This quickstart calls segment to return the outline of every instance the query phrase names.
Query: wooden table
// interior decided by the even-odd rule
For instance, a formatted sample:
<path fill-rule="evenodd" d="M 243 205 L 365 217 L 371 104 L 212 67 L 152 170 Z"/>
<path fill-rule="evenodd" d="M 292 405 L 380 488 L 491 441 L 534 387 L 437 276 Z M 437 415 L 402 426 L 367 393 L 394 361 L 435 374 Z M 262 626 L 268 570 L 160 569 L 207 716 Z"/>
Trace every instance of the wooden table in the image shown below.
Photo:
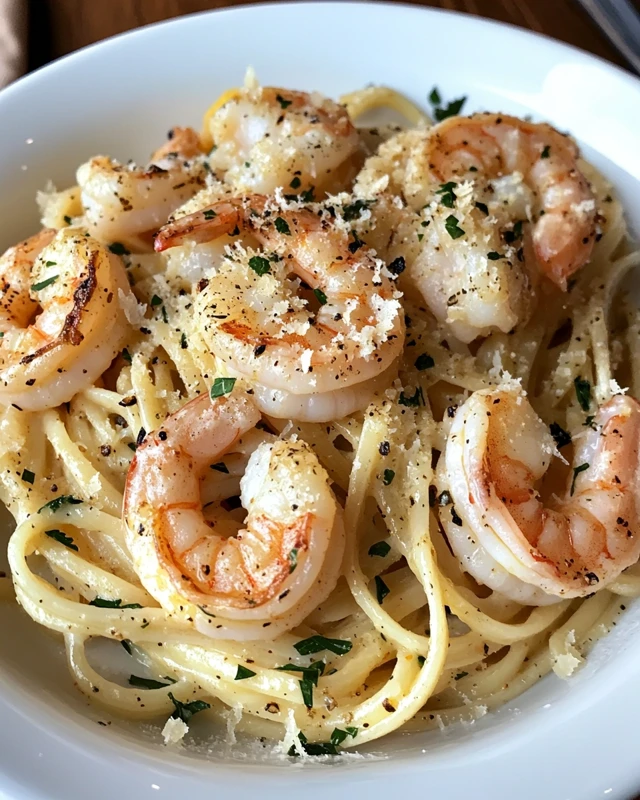
<path fill-rule="evenodd" d="M 30 67 L 34 68 L 81 47 L 121 32 L 146 24 L 189 13 L 228 6 L 247 5 L 252 0 L 30 0 L 31 21 L 30 30 Z M 575 0 L 414 0 L 416 4 L 466 12 L 510 23 L 548 35 L 577 46 L 622 65 L 625 63 L 606 38 L 594 25 Z"/>

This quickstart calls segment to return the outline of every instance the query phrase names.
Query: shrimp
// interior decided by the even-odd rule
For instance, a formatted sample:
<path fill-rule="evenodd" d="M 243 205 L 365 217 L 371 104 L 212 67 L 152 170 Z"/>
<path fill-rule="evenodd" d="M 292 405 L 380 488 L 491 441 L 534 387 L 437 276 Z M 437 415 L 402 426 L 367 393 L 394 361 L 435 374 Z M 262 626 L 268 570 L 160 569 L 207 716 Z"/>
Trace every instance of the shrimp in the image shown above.
<path fill-rule="evenodd" d="M 250 256 L 244 249 L 228 256 L 197 297 L 194 310 L 201 320 L 199 327 L 204 342 L 231 371 L 252 381 L 258 406 L 271 416 L 318 422 L 340 418 L 368 406 L 375 392 L 393 382 L 404 339 L 404 317 L 391 272 L 355 237 L 354 241 L 327 211 L 315 212 L 308 207 L 284 208 L 259 195 L 240 200 L 222 201 L 161 228 L 154 243 L 159 252 L 187 241 L 204 242 L 243 227 L 267 249 L 264 255 Z M 313 290 L 298 297 L 302 285 L 292 274 Z M 318 307 L 313 313 L 311 301 Z"/>
<path fill-rule="evenodd" d="M 175 128 L 171 139 L 155 152 L 152 163 L 146 168 L 121 164 L 105 156 L 97 156 L 78 167 L 77 176 L 87 223 L 92 234 L 105 243 L 120 242 L 135 250 L 145 249 L 145 234 L 153 233 L 168 219 L 172 212 L 204 186 L 206 173 L 198 145 L 198 135 L 190 129 Z"/>
<path fill-rule="evenodd" d="M 623 570 L 636 562 L 640 555 L 640 523 L 638 501 L 640 494 L 640 404 L 631 397 L 616 395 L 603 404 L 594 416 L 592 426 L 574 437 L 573 465 L 563 496 L 552 495 L 549 506 L 545 508 L 535 485 L 546 472 L 555 449 L 549 432 L 518 388 L 476 391 L 457 412 L 445 448 L 444 478 L 454 506 L 443 508 L 441 514 L 450 544 L 466 570 L 478 581 L 518 601 L 539 604 L 555 602 L 562 598 L 583 597 L 615 580 Z"/>
<path fill-rule="evenodd" d="M 232 394 L 211 400 L 207 394 L 197 397 L 168 418 L 160 429 L 149 435 L 137 449 L 127 477 L 123 511 L 127 541 L 137 571 L 144 586 L 169 613 L 191 619 L 199 631 L 211 637 L 244 640 L 272 638 L 300 623 L 333 589 L 338 579 L 344 547 L 343 516 L 329 485 L 329 478 L 307 443 L 294 439 L 261 442 L 252 454 L 240 483 L 242 503 L 247 512 L 244 528 L 223 517 L 208 522 L 202 514 L 201 479 L 211 473 L 210 466 L 235 449 L 241 436 L 252 431 L 261 415 L 250 397 L 235 390 Z"/>
<path fill-rule="evenodd" d="M 416 287 L 437 319 L 449 323 L 456 337 L 467 343 L 496 329 L 508 333 L 516 324 L 527 321 L 535 305 L 537 289 L 544 275 L 560 290 L 566 290 L 568 279 L 589 260 L 595 239 L 595 200 L 588 183 L 578 166 L 578 151 L 574 142 L 548 125 L 525 122 L 514 117 L 482 114 L 451 118 L 427 131 L 406 131 L 384 144 L 359 176 L 355 192 L 361 194 L 383 191 L 403 195 L 408 205 L 402 222 L 391 229 L 394 248 L 406 254 L 408 268 L 400 283 Z"/>
<path fill-rule="evenodd" d="M 71 399 L 73 395 L 96 380 L 108 366 L 119 349 L 128 328 L 124 313 L 119 304 L 119 292 L 130 293 L 129 285 L 122 261 L 94 239 L 81 235 L 69 227 L 58 232 L 45 230 L 6 252 L 0 260 L 1 291 L 0 316 L 0 405 L 13 404 L 30 411 L 54 407 Z"/>
<path fill-rule="evenodd" d="M 213 171 L 224 174 L 225 180 L 239 193 L 271 193 L 278 187 L 289 187 L 288 191 L 300 192 L 324 189 L 335 191 L 345 187 L 358 166 L 356 157 L 360 146 L 359 136 L 344 107 L 320 95 L 269 87 L 251 87 L 243 90 L 219 109 L 210 120 L 210 131 L 215 145 L 208 161 Z"/>

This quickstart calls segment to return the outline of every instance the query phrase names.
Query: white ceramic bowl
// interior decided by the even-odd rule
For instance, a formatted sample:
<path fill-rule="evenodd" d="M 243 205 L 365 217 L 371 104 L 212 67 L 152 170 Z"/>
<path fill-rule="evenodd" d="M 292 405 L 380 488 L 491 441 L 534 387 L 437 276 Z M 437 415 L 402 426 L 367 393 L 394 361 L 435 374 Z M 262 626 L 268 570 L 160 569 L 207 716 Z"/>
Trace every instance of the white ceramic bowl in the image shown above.
<path fill-rule="evenodd" d="M 76 165 L 95 153 L 144 159 L 174 124 L 198 124 L 202 112 L 223 89 L 239 83 L 250 63 L 263 83 L 324 91 L 333 96 L 371 82 L 389 84 L 424 104 L 433 84 L 448 98 L 468 95 L 465 111 L 488 109 L 535 115 L 577 135 L 587 156 L 611 178 L 624 199 L 634 230 L 640 229 L 640 211 L 637 202 L 640 173 L 640 81 L 598 59 L 542 37 L 472 17 L 396 5 L 286 3 L 191 16 L 135 31 L 76 53 L 16 83 L 0 94 L 1 143 L 0 154 L 0 245 L 6 246 L 36 229 L 35 191 L 51 179 L 61 187 L 72 182 Z M 217 797 L 306 798 L 387 798 L 391 792 L 450 799 L 471 796 L 501 800 L 628 798 L 640 785 L 636 726 L 640 711 L 640 606 L 632 607 L 615 630 L 592 653 L 585 668 L 567 683 L 548 677 L 509 706 L 466 727 L 375 743 L 376 756 L 335 765 L 297 766 L 259 757 L 259 749 L 202 747 L 196 752 L 166 750 L 158 742 L 157 730 L 96 724 L 109 718 L 89 706 L 73 688 L 65 670 L 58 641 L 32 623 L 19 609 L 0 605 L 0 798 L 85 800 Z"/>

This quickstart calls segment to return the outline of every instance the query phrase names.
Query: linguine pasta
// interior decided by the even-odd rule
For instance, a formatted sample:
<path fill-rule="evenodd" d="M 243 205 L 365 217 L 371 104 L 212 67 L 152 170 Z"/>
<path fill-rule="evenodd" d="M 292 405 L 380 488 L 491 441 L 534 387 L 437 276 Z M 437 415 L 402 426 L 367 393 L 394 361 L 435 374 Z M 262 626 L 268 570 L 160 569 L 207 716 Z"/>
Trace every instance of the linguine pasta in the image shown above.
<path fill-rule="evenodd" d="M 589 263 L 575 274 L 570 292 L 550 294 L 525 324 L 508 333 L 492 332 L 469 344 L 458 341 L 412 295 L 403 298 L 407 337 L 399 374 L 364 410 L 326 423 L 267 417 L 264 424 L 274 435 L 295 436 L 308 443 L 327 472 L 344 515 L 346 546 L 340 577 L 333 591 L 301 624 L 271 640 L 235 641 L 209 638 L 184 618 L 167 613 L 142 584 L 128 548 L 121 515 L 127 474 L 137 446 L 188 401 L 209 390 L 226 369 L 208 348 L 193 311 L 192 284 L 170 258 L 111 242 L 111 252 L 123 257 L 134 296 L 120 298 L 130 325 L 120 352 L 103 376 L 58 407 L 28 412 L 10 404 L 3 412 L 0 428 L 1 496 L 17 522 L 7 548 L 16 600 L 33 620 L 63 636 L 70 672 L 80 692 L 116 714 L 133 719 L 181 720 L 166 730 L 168 741 L 183 735 L 194 713 L 219 716 L 231 708 L 239 730 L 280 741 L 290 755 L 337 753 L 397 731 L 418 731 L 475 719 L 519 695 L 551 671 L 566 678 L 578 668 L 593 642 L 605 633 L 628 599 L 640 594 L 640 571 L 634 566 L 591 595 L 529 607 L 489 590 L 467 575 L 447 544 L 446 529 L 454 510 L 441 482 L 442 459 L 453 413 L 471 393 L 517 380 L 542 421 L 571 431 L 585 423 L 577 386 L 587 386 L 599 406 L 626 386 L 639 397 L 638 310 L 623 293 L 625 277 L 640 263 L 640 252 L 630 246 L 622 211 L 602 176 L 583 164 L 597 200 L 600 232 Z M 342 99 L 353 121 L 369 109 L 391 108 L 425 130 L 432 124 L 428 115 L 393 90 L 378 87 L 353 92 Z M 112 682 L 90 665 L 84 649 L 94 637 L 121 641 L 130 657 L 132 674 L 148 676 L 128 685 Z M 77 193 L 69 190 L 44 199 L 45 223 L 54 227 L 85 224 Z M 206 113 L 202 147 L 211 149 L 210 120 L 239 90 L 230 90 Z M 238 476 L 224 474 L 230 499 L 239 494 Z M 0 578 L 0 599 L 13 600 L 8 578 Z M 228 513 L 241 521 L 243 512 L 230 503 Z"/>

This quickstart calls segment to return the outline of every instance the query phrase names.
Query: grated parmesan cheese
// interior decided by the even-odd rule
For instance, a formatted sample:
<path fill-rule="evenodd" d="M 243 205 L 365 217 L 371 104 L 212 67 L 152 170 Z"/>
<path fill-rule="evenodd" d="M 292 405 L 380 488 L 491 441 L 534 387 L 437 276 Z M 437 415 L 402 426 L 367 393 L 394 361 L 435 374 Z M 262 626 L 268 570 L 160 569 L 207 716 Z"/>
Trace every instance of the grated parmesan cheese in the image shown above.
<path fill-rule="evenodd" d="M 130 292 L 126 293 L 119 287 L 118 294 L 120 304 L 124 311 L 126 317 L 129 323 L 134 326 L 138 326 L 142 324 L 145 319 L 145 315 L 147 308 L 147 304 L 139 304 L 135 296 Z"/>
<path fill-rule="evenodd" d="M 162 733 L 165 745 L 171 745 L 179 743 L 189 731 L 188 725 L 180 719 L 170 717 L 166 722 L 163 728 Z"/>

